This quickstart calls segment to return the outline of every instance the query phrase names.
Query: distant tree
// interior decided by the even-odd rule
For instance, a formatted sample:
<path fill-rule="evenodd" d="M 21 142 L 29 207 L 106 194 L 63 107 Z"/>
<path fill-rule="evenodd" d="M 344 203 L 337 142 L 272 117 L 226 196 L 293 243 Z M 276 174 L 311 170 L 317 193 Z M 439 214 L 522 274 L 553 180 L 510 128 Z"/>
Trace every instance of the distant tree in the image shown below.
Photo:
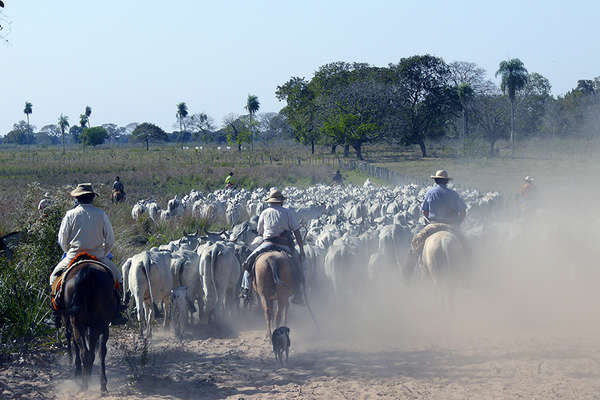
<path fill-rule="evenodd" d="M 66 151 L 65 144 L 65 132 L 66 130 L 69 126 L 68 117 L 62 114 L 59 117 L 58 121 L 58 125 L 61 132 L 63 149 L 63 153 L 67 152 Z"/>
<path fill-rule="evenodd" d="M 255 95 L 248 94 L 247 102 L 245 108 L 249 113 L 251 128 L 251 137 L 250 137 L 252 149 L 254 149 L 254 128 L 256 124 L 254 124 L 254 116 L 258 111 L 260 107 L 260 103 L 257 96 Z"/>
<path fill-rule="evenodd" d="M 12 143 L 22 145 L 27 145 L 35 143 L 35 137 L 33 134 L 33 129 L 35 129 L 35 126 L 30 125 L 24 121 L 20 121 L 13 125 L 13 129 L 8 133 L 6 135 L 4 139 L 4 143 Z"/>
<path fill-rule="evenodd" d="M 87 127 L 88 123 L 88 118 L 86 114 L 80 114 L 80 125 L 82 129 L 82 130 Z"/>
<path fill-rule="evenodd" d="M 551 85 L 548 79 L 538 73 L 533 72 L 528 74 L 527 82 L 523 88 L 518 92 L 515 102 L 515 106 L 518 112 L 515 118 L 515 126 L 520 135 L 527 136 L 531 136 L 537 134 L 543 130 L 542 126 L 546 112 L 552 99 L 551 92 Z"/>
<path fill-rule="evenodd" d="M 198 114 L 189 115 L 184 119 L 184 123 L 187 131 L 188 129 L 193 135 L 196 140 L 200 135 L 205 135 L 214 129 L 212 120 L 207 114 L 203 113 L 196 113 Z"/>
<path fill-rule="evenodd" d="M 489 155 L 494 157 L 495 153 L 494 145 L 498 140 L 507 138 L 510 124 L 509 117 L 509 112 L 506 101 L 498 94 L 488 94 L 474 97 L 473 104 L 475 123 L 480 129 L 485 140 L 489 143 L 490 146 Z"/>
<path fill-rule="evenodd" d="M 279 101 L 286 101 L 286 105 L 281 111 L 292 131 L 296 140 L 306 145 L 311 144 L 311 153 L 314 154 L 315 150 L 315 143 L 321 138 L 321 133 L 318 123 L 318 106 L 316 102 L 317 94 L 315 87 L 303 78 L 293 77 L 283 85 L 277 87 L 276 94 Z"/>
<path fill-rule="evenodd" d="M 511 106 L 511 127 L 510 131 L 511 151 L 514 156 L 515 149 L 516 136 L 515 127 L 515 100 L 517 91 L 522 89 L 525 85 L 527 83 L 528 73 L 522 61 L 516 58 L 500 62 L 499 67 L 496 73 L 496 77 L 501 76 L 501 88 L 504 94 L 508 94 Z"/>
<path fill-rule="evenodd" d="M 74 143 L 79 143 L 81 142 L 80 138 L 82 131 L 83 133 L 83 128 L 77 125 L 73 125 L 69 130 L 69 133 Z"/>
<path fill-rule="evenodd" d="M 177 104 L 177 111 L 176 116 L 179 121 L 180 127 L 180 133 L 182 134 L 184 131 L 184 121 L 185 119 L 188 115 L 188 110 L 187 106 L 185 102 L 180 102 L 182 103 Z"/>
<path fill-rule="evenodd" d="M 462 140 L 463 152 L 465 149 L 465 141 L 469 134 L 469 116 L 471 112 L 471 104 L 475 94 L 475 92 L 469 83 L 462 83 L 457 86 L 457 92 L 461 107 L 462 114 L 463 120 L 463 127 Z"/>
<path fill-rule="evenodd" d="M 595 87 L 594 80 L 578 80 L 576 89 L 574 89 L 585 95 L 589 95 L 594 94 L 595 90 Z"/>
<path fill-rule="evenodd" d="M 427 55 L 404 58 L 396 65 L 390 65 L 388 74 L 390 83 L 391 98 L 389 103 L 391 110 L 388 126 L 392 127 L 392 135 L 399 136 L 400 142 L 404 144 L 419 144 L 423 157 L 427 156 L 425 141 L 426 137 L 439 137 L 445 134 L 444 129 L 450 119 L 455 116 L 460 107 L 457 91 L 452 86 L 450 70 L 442 59 Z"/>
<path fill-rule="evenodd" d="M 84 115 L 85 113 L 88 129 L 90 126 L 90 118 L 92 111 L 91 107 L 86 105 Z"/>
<path fill-rule="evenodd" d="M 121 136 L 122 136 L 127 133 L 126 132 L 126 128 L 124 127 L 120 127 L 113 123 L 109 123 L 107 124 L 103 124 L 102 127 L 107 130 L 109 142 L 116 142 L 120 140 Z"/>
<path fill-rule="evenodd" d="M 272 140 L 279 139 L 288 139 L 293 138 L 290 126 L 289 126 L 285 117 L 279 113 L 270 112 L 268 113 L 264 113 L 258 114 L 259 128 L 259 134 L 260 140 L 266 143 Z"/>
<path fill-rule="evenodd" d="M 239 116 L 233 113 L 226 115 L 223 121 L 223 127 L 227 134 L 227 140 L 229 144 L 237 144 L 238 152 L 241 152 L 241 147 L 243 142 L 249 143 L 251 139 L 251 130 L 250 122 L 248 116 Z"/>
<path fill-rule="evenodd" d="M 146 144 L 147 152 L 149 149 L 149 141 L 163 141 L 167 140 L 167 134 L 159 127 L 153 124 L 149 123 L 142 123 L 133 130 L 132 135 L 135 139 L 140 141 L 144 141 Z"/>
<path fill-rule="evenodd" d="M 86 145 L 96 146 L 104 143 L 104 141 L 108 138 L 108 134 L 105 128 L 99 127 L 84 128 L 80 136 L 80 139 L 83 144 Z"/>
<path fill-rule="evenodd" d="M 32 114 L 32 103 L 30 102 L 26 102 L 25 104 L 24 111 L 25 115 L 26 114 L 27 124 L 28 126 L 30 122 L 29 119 L 30 114 Z"/>

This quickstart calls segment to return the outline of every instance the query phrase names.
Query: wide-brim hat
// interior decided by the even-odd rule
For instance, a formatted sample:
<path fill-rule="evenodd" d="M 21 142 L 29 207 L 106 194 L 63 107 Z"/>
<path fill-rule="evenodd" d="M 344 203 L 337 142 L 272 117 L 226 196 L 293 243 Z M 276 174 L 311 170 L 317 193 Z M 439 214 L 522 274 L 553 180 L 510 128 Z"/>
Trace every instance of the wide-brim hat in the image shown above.
<path fill-rule="evenodd" d="M 80 183 L 73 191 L 69 192 L 72 197 L 76 197 L 81 196 L 87 194 L 92 194 L 99 195 L 95 192 L 94 191 L 91 183 Z"/>
<path fill-rule="evenodd" d="M 269 195 L 265 200 L 265 202 L 270 203 L 281 203 L 287 198 L 278 190 L 272 190 L 269 194 Z"/>
<path fill-rule="evenodd" d="M 431 176 L 432 179 L 442 179 L 451 180 L 454 178 L 451 178 L 448 174 L 446 170 L 439 170 L 434 173 L 436 174 Z"/>

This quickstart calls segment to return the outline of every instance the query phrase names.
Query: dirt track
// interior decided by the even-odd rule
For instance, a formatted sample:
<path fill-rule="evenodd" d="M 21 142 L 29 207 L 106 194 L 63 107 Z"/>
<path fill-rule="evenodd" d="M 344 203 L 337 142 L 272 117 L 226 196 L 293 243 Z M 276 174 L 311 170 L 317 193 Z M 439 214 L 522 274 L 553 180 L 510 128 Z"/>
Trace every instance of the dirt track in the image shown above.
<path fill-rule="evenodd" d="M 201 330 L 187 337 L 182 344 L 166 333 L 159 333 L 152 342 L 147 363 L 141 378 L 134 380 L 124 357 L 123 345 L 133 348 L 133 331 L 114 330 L 108 357 L 108 398 L 143 399 L 150 398 L 215 399 L 316 398 L 339 399 L 387 398 L 394 399 L 534 398 L 545 399 L 571 399 L 600 398 L 600 347 L 596 341 L 540 337 L 536 335 L 511 340 L 489 337 L 467 344 L 456 344 L 449 338 L 443 346 L 428 344 L 429 338 L 414 339 L 412 345 L 399 348 L 378 345 L 368 341 L 344 340 L 334 343 L 308 327 L 305 334 L 292 332 L 292 351 L 289 368 L 281 368 L 275 363 L 269 343 L 265 341 L 260 319 L 256 318 L 250 326 L 254 329 L 242 331 L 227 338 L 208 338 L 209 332 Z M 94 368 L 94 376 L 90 391 L 81 394 L 76 381 L 72 380 L 64 358 L 58 357 L 60 367 L 53 368 L 48 356 L 36 355 L 15 361 L 0 368 L 0 394 L 2 398 L 61 399 L 99 398 L 98 367 Z"/>

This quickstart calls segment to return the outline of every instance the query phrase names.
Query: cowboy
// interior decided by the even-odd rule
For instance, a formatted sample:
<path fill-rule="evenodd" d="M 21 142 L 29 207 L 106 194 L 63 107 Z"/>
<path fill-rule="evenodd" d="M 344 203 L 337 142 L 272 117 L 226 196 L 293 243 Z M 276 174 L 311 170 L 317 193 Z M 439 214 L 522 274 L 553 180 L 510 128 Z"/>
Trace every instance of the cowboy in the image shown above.
<path fill-rule="evenodd" d="M 422 210 L 425 217 L 431 222 L 435 222 L 444 223 L 457 226 L 461 224 L 466 215 L 466 205 L 457 192 L 447 187 L 448 183 L 452 179 L 445 170 L 438 170 L 431 178 L 435 181 L 436 186 L 432 188 L 426 193 L 424 201 L 422 205 Z"/>
<path fill-rule="evenodd" d="M 49 192 L 46 192 L 43 198 L 39 201 L 38 206 L 38 210 L 40 214 L 40 215 L 44 215 L 44 209 L 52 204 L 52 201 L 51 196 Z"/>
<path fill-rule="evenodd" d="M 120 177 L 118 176 L 115 177 L 115 181 L 113 184 L 113 192 L 120 192 L 124 195 L 125 194 L 124 187 L 124 186 L 120 180 Z"/>
<path fill-rule="evenodd" d="M 343 178 L 339 170 L 338 169 L 332 179 L 333 183 L 333 185 L 342 185 L 343 183 Z"/>
<path fill-rule="evenodd" d="M 523 180 L 524 182 L 521 189 L 520 194 L 520 207 L 522 212 L 531 211 L 539 200 L 539 193 L 538 188 L 533 177 L 527 175 Z"/>
<path fill-rule="evenodd" d="M 253 269 L 256 258 L 262 253 L 273 250 L 280 250 L 292 255 L 294 280 L 296 284 L 295 293 L 291 303 L 303 305 L 302 292 L 302 286 L 304 282 L 304 277 L 301 265 L 301 261 L 305 257 L 303 240 L 299 230 L 300 226 L 295 212 L 291 209 L 282 207 L 285 198 L 279 190 L 273 189 L 265 201 L 270 206 L 260 214 L 258 222 L 258 234 L 263 237 L 263 241 L 247 258 L 243 265 L 244 275 L 242 282 L 243 296 L 247 298 L 250 292 L 252 276 L 250 272 Z M 296 254 L 292 232 L 300 249 L 300 255 Z"/>
<path fill-rule="evenodd" d="M 233 180 L 234 173 L 232 172 L 231 171 L 225 179 L 225 188 L 229 188 L 233 187 L 234 183 L 234 178 Z"/>
<path fill-rule="evenodd" d="M 447 187 L 448 183 L 452 179 L 445 170 L 438 170 L 431 178 L 435 181 L 436 186 L 430 189 L 426 194 L 422 206 L 423 213 L 429 225 L 416 234 L 413 239 L 406 263 L 408 273 L 417 266 L 419 256 L 422 250 L 422 245 L 428 236 L 438 230 L 445 230 L 460 226 L 466 215 L 466 205 L 457 192 Z M 463 236 L 456 230 L 455 233 L 458 234 L 462 241 L 466 251 L 470 253 L 470 248 L 467 248 L 467 243 Z"/>
<path fill-rule="evenodd" d="M 114 235 L 112 226 L 105 212 L 92 204 L 97 194 L 93 189 L 91 183 L 84 183 L 79 185 L 69 194 L 77 200 L 78 205 L 67 212 L 61 223 L 58 235 L 58 242 L 66 255 L 54 269 L 50 277 L 50 284 L 51 288 L 56 279 L 60 276 L 78 254 L 84 252 L 94 257 L 109 268 L 115 281 L 115 294 L 120 305 L 122 296 L 122 279 L 120 270 L 108 257 L 114 244 Z M 112 323 L 114 326 L 123 324 L 128 321 L 117 311 Z"/>

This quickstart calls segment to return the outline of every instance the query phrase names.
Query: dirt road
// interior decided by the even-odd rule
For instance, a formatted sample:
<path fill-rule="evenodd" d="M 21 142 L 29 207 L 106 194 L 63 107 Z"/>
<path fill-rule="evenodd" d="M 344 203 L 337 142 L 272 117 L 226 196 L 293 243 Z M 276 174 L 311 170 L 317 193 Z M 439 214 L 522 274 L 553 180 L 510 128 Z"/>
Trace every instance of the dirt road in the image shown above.
<path fill-rule="evenodd" d="M 363 337 L 359 340 L 351 334 L 344 338 L 317 333 L 313 328 L 306 327 L 304 332 L 292 332 L 292 351 L 288 367 L 282 368 L 275 363 L 269 342 L 265 341 L 260 319 L 256 318 L 249 328 L 217 339 L 203 328 L 190 333 L 182 343 L 163 331 L 151 341 L 146 362 L 140 360 L 141 348 L 135 356 L 127 353 L 134 350 L 135 335 L 132 330 L 115 329 L 112 333 L 107 365 L 109 398 L 122 399 L 176 398 L 187 399 L 374 399 L 378 398 L 401 399 L 505 399 L 509 398 L 546 399 L 594 399 L 600 397 L 600 345 L 594 339 L 550 337 L 537 335 L 508 338 L 490 335 L 466 342 L 449 338 L 432 345 L 431 338 L 423 337 L 400 341 L 412 343 L 398 347 L 383 343 Z M 48 354 L 33 354 L 0 367 L 0 397 L 4 399 L 16 398 L 39 399 L 53 398 L 64 399 L 99 398 L 98 367 L 94 368 L 94 379 L 88 392 L 82 393 L 73 379 L 63 356 L 57 356 L 55 365 Z"/>

